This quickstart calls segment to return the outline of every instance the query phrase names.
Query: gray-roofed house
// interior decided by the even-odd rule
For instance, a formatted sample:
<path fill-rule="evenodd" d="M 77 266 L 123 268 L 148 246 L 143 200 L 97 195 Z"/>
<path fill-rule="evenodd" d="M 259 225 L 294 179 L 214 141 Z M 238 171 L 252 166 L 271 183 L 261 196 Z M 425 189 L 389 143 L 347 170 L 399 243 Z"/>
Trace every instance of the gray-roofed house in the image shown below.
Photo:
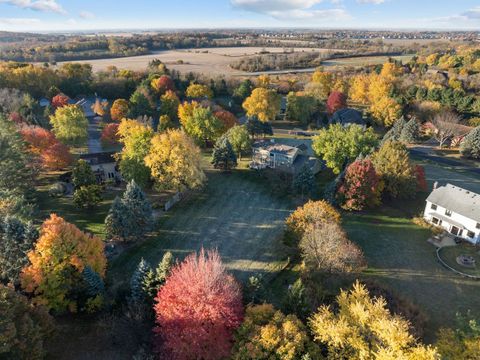
<path fill-rule="evenodd" d="M 480 244 L 480 195 L 466 189 L 450 184 L 439 186 L 435 183 L 433 191 L 426 200 L 426 205 L 424 215 L 425 220 L 444 229 L 451 234 L 455 236 L 466 240 L 474 244 Z"/>
<path fill-rule="evenodd" d="M 353 124 L 359 125 L 365 128 L 366 127 L 366 123 L 361 112 L 357 110 L 349 108 L 342 108 L 344 109 L 337 110 L 332 116 L 330 120 L 330 124 L 340 124 L 344 127 L 347 127 Z"/>
<path fill-rule="evenodd" d="M 318 159 L 308 154 L 308 146 L 302 143 L 296 146 L 292 146 L 284 144 L 276 143 L 272 140 L 263 140 L 255 142 L 252 148 L 252 161 L 249 167 L 256 169 L 260 169 L 269 168 L 274 169 L 292 174 L 298 173 L 305 165 L 309 167 L 315 175 L 317 173 L 321 170 L 321 165 Z"/>

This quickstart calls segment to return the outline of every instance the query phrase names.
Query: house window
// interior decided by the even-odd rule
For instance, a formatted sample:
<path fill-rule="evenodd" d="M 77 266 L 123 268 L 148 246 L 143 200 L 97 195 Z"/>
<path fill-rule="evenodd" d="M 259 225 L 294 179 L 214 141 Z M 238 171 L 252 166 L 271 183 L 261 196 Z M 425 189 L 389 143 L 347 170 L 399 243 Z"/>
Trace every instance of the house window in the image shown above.
<path fill-rule="evenodd" d="M 469 232 L 468 230 L 467 235 L 469 238 L 474 238 L 475 234 L 474 232 L 470 231 Z"/>
<path fill-rule="evenodd" d="M 433 216 L 432 221 L 435 225 L 439 225 L 439 219 L 434 217 Z"/>
<path fill-rule="evenodd" d="M 452 212 L 451 211 L 446 209 L 445 211 L 445 215 L 450 217 L 452 214 Z"/>
<path fill-rule="evenodd" d="M 476 225 L 476 229 L 480 229 L 480 223 L 477 223 Z"/>
<path fill-rule="evenodd" d="M 432 203 L 431 205 L 431 209 L 433 210 L 437 210 L 437 205 Z"/>

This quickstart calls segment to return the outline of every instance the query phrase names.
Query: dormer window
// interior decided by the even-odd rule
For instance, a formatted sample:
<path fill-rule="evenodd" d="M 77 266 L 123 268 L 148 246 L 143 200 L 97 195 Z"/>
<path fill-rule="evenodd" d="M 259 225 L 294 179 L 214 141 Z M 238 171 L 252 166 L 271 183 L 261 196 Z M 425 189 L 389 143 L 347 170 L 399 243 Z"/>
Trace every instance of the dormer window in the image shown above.
<path fill-rule="evenodd" d="M 437 210 L 437 205 L 432 203 L 431 205 L 431 209 L 433 210 Z"/>
<path fill-rule="evenodd" d="M 451 217 L 452 213 L 451 211 L 446 209 L 445 211 L 445 215 Z"/>

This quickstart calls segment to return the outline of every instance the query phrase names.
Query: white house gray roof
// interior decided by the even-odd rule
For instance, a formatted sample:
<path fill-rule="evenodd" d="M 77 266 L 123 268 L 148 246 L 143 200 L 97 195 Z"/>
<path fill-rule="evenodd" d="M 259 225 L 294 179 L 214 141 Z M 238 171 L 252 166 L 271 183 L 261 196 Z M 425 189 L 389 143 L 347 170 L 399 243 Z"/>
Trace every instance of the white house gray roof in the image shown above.
<path fill-rule="evenodd" d="M 480 195 L 466 189 L 450 184 L 446 184 L 446 185 L 438 187 L 432 191 L 432 192 L 426 200 L 432 203 L 476 221 L 480 222 Z"/>

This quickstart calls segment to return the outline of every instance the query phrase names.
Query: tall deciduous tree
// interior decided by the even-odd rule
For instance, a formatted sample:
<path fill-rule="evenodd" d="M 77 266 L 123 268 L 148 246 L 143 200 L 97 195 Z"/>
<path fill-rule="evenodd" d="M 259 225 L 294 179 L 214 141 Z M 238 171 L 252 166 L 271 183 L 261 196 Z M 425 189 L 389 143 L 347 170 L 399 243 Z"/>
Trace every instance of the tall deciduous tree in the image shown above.
<path fill-rule="evenodd" d="M 83 186 L 95 185 L 97 183 L 95 175 L 92 170 L 89 163 L 81 158 L 77 163 L 72 172 L 72 181 L 75 187 L 79 188 Z"/>
<path fill-rule="evenodd" d="M 344 167 L 348 162 L 352 161 L 362 154 L 367 155 L 373 152 L 378 142 L 377 137 L 372 128 L 366 130 L 362 127 L 358 125 L 354 125 L 344 128 L 339 124 L 333 124 L 327 129 L 322 129 L 316 137 L 314 137 L 312 147 L 316 155 L 324 160 L 327 166 L 332 169 L 335 174 L 339 174 Z"/>
<path fill-rule="evenodd" d="M 458 115 L 452 112 L 442 112 L 437 114 L 432 118 L 431 122 L 434 128 L 433 135 L 435 139 L 439 142 L 439 146 L 443 147 L 445 143 L 453 137 L 453 136 L 458 135 L 459 127 L 459 123 L 461 119 Z"/>
<path fill-rule="evenodd" d="M 102 130 L 101 136 L 101 140 L 103 144 L 113 146 L 113 145 L 117 145 L 120 141 L 120 135 L 118 134 L 119 124 L 117 123 L 112 123 L 105 125 L 105 126 Z"/>
<path fill-rule="evenodd" d="M 154 330 L 159 338 L 158 345 L 167 358 L 174 359 L 222 359 L 229 356 L 231 351 L 233 332 L 241 323 L 243 315 L 243 310 L 240 287 L 232 276 L 227 273 L 218 253 L 214 251 L 205 252 L 201 250 L 199 254 L 193 254 L 189 256 L 179 265 L 173 269 L 164 286 L 160 288 L 156 301 L 155 309 L 157 326 Z"/>
<path fill-rule="evenodd" d="M 151 142 L 151 147 L 150 152 L 145 158 L 145 163 L 150 169 L 157 188 L 162 189 L 168 189 L 181 190 L 198 188 L 205 182 L 206 178 L 201 166 L 201 154 L 200 150 L 188 136 L 182 130 L 168 130 L 164 133 L 155 135 Z"/>
<path fill-rule="evenodd" d="M 176 88 L 175 87 L 174 83 L 170 76 L 166 75 L 162 75 L 162 76 L 156 79 L 152 80 L 151 85 L 157 94 L 163 95 L 164 94 L 168 91 L 172 91 Z"/>
<path fill-rule="evenodd" d="M 190 84 L 185 93 L 188 98 L 195 99 L 201 99 L 205 98 L 210 99 L 213 97 L 213 93 L 211 89 L 208 86 L 200 84 Z"/>
<path fill-rule="evenodd" d="M 294 238 L 295 241 L 299 241 L 307 230 L 311 227 L 317 224 L 330 223 L 328 222 L 340 223 L 341 219 L 340 213 L 331 205 L 325 201 L 321 200 L 319 201 L 309 201 L 302 206 L 297 208 L 286 220 L 287 233 Z"/>
<path fill-rule="evenodd" d="M 150 152 L 151 140 L 154 134 L 153 129 L 135 120 L 127 119 L 123 119 L 117 131 L 120 137 L 120 142 L 124 145 L 120 157 L 120 162 L 119 166 L 123 177 L 128 181 L 135 180 L 135 182 L 145 187 L 149 184 L 151 176 L 149 168 L 145 165 L 144 160 L 145 156 Z"/>
<path fill-rule="evenodd" d="M 243 102 L 243 107 L 247 113 L 247 116 L 251 117 L 256 116 L 260 121 L 265 122 L 271 121 L 275 119 L 280 110 L 281 101 L 280 97 L 274 90 L 270 90 L 265 88 L 257 88 L 252 91 L 250 96 Z"/>
<path fill-rule="evenodd" d="M 317 100 L 313 96 L 305 94 L 299 93 L 290 92 L 287 97 L 286 118 L 290 120 L 294 120 L 306 125 L 310 123 L 312 119 L 313 115 L 318 109 Z"/>
<path fill-rule="evenodd" d="M 224 131 L 226 131 L 237 125 L 238 125 L 238 121 L 234 114 L 229 111 L 225 110 L 219 110 L 214 112 L 214 116 L 220 120 L 222 122 Z"/>
<path fill-rule="evenodd" d="M 415 195 L 417 188 L 417 184 L 415 170 L 410 160 L 408 151 L 403 143 L 392 141 L 386 141 L 377 152 L 372 155 L 372 159 L 376 172 L 378 173 L 385 185 L 385 191 L 387 195 L 393 198 L 408 198 Z"/>
<path fill-rule="evenodd" d="M 349 165 L 345 172 L 344 179 L 338 190 L 339 201 L 344 209 L 351 210 L 361 210 L 365 208 L 377 206 L 381 204 L 381 193 L 383 189 L 383 184 L 376 172 L 371 160 L 368 159 L 364 160 L 358 160 Z"/>
<path fill-rule="evenodd" d="M 123 119 L 128 117 L 129 111 L 129 104 L 127 100 L 123 99 L 118 99 L 114 101 L 110 110 L 111 119 L 114 121 L 119 122 Z"/>
<path fill-rule="evenodd" d="M 312 343 L 305 325 L 294 315 L 285 315 L 269 304 L 264 304 L 260 305 L 251 305 L 246 308 L 246 313 L 244 321 L 237 331 L 235 337 L 235 342 L 232 359 L 235 360 L 255 360 L 280 359 L 285 360 L 308 359 L 316 359 L 320 357 L 320 350 Z"/>
<path fill-rule="evenodd" d="M 87 131 L 88 125 L 88 121 L 83 112 L 77 105 L 68 105 L 57 109 L 54 114 L 50 118 L 50 122 L 53 128 L 53 131 L 56 137 L 61 141 L 65 143 L 76 144 L 80 144 L 86 141 L 88 136 Z"/>
<path fill-rule="evenodd" d="M 316 340 L 327 345 L 329 357 L 375 359 L 386 358 L 434 360 L 438 360 L 438 355 L 435 349 L 418 343 L 409 332 L 409 322 L 400 317 L 391 314 L 387 308 L 385 299 L 381 297 L 371 299 L 366 287 L 357 282 L 351 291 L 342 291 L 337 298 L 338 311 L 334 311 L 330 306 L 321 306 L 317 313 L 310 318 L 310 326 Z"/>
<path fill-rule="evenodd" d="M 83 281 L 82 274 L 85 266 L 89 266 L 103 278 L 105 274 L 106 262 L 103 243 L 100 238 L 88 235 L 79 230 L 75 225 L 69 223 L 53 213 L 42 225 L 39 238 L 33 250 L 28 253 L 29 265 L 23 269 L 21 276 L 22 287 L 27 292 L 32 294 L 35 303 L 44 305 L 51 309 L 61 312 L 68 310 L 74 312 L 82 305 L 78 303 L 77 295 Z"/>
<path fill-rule="evenodd" d="M 347 235 L 338 223 L 334 222 L 326 222 L 324 223 L 318 223 L 308 228 L 302 237 L 299 244 L 301 251 L 302 257 L 307 267 L 323 272 L 333 273 L 338 272 L 342 273 L 359 272 L 365 268 L 366 263 L 362 251 L 358 246 L 348 239 Z"/>
<path fill-rule="evenodd" d="M 204 144 L 208 141 L 216 141 L 224 132 L 226 130 L 222 121 L 217 118 L 210 109 L 211 108 L 195 107 L 190 116 L 182 116 L 180 119 L 182 126 L 186 133 L 198 144 Z"/>
<path fill-rule="evenodd" d="M 347 107 L 347 97 L 341 92 L 337 91 L 333 91 L 329 96 L 327 102 L 327 111 L 331 114 L 332 114 L 339 110 Z"/>
<path fill-rule="evenodd" d="M 55 109 L 68 105 L 70 98 L 67 96 L 63 94 L 58 94 L 54 96 L 51 101 L 51 104 L 54 108 Z"/>
<path fill-rule="evenodd" d="M 161 103 L 160 106 L 160 110 L 161 114 L 169 116 L 172 121 L 176 121 L 178 118 L 178 109 L 180 102 L 176 94 L 172 91 L 167 91 L 162 95 L 160 99 Z"/>
<path fill-rule="evenodd" d="M 228 171 L 237 166 L 237 160 L 236 155 L 231 144 L 226 136 L 222 136 L 216 143 L 212 155 L 212 163 L 214 168 L 223 170 L 224 171 Z"/>
<path fill-rule="evenodd" d="M 246 153 L 251 150 L 252 145 L 252 141 L 250 137 L 249 133 L 245 125 L 240 125 L 242 126 L 237 125 L 230 129 L 225 135 L 228 139 L 231 144 L 233 149 L 237 155 L 238 159 L 242 160 L 241 159 L 242 154 Z"/>

